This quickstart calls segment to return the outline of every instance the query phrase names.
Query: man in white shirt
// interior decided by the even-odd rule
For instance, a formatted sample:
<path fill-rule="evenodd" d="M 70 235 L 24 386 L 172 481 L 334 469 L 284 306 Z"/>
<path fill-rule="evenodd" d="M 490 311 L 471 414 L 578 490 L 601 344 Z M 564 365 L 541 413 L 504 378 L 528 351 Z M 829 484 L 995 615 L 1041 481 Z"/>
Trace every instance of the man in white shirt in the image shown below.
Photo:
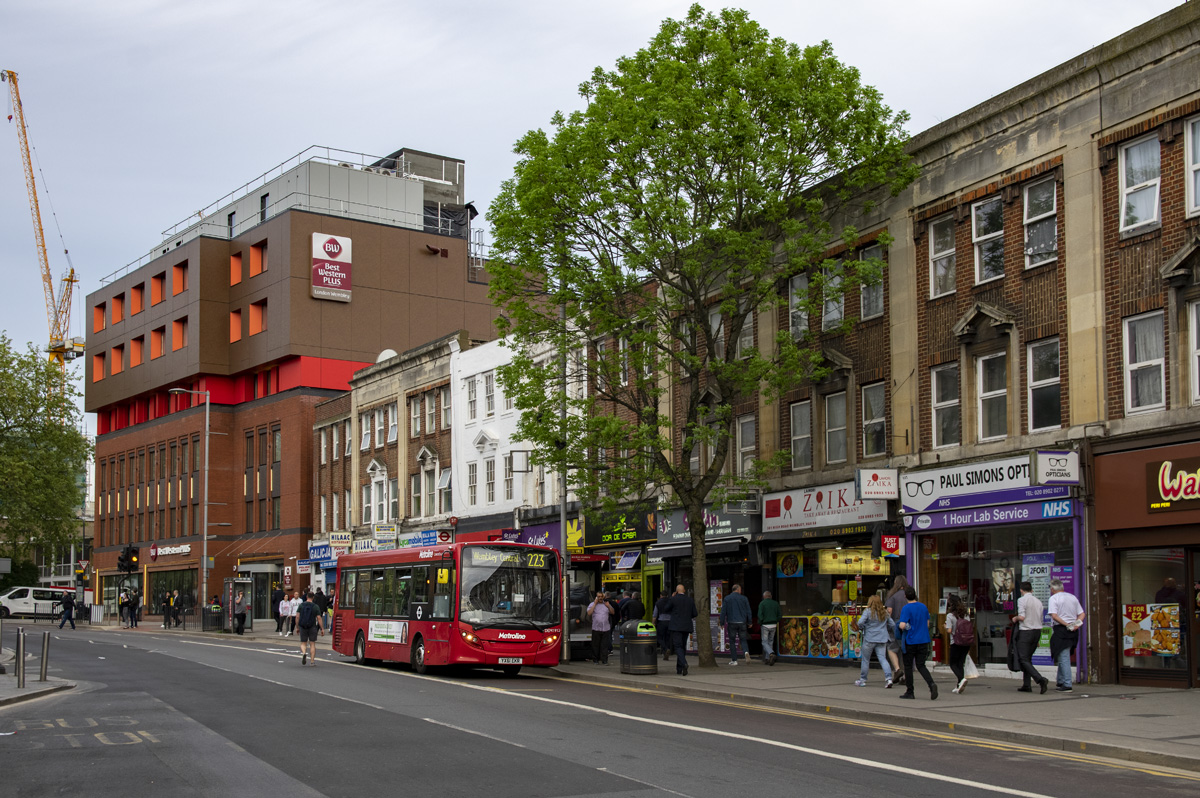
<path fill-rule="evenodd" d="M 1032 592 L 1032 584 L 1028 581 L 1021 581 L 1020 586 L 1021 596 L 1017 603 L 1017 614 L 1011 617 L 1013 621 L 1020 621 L 1016 639 L 1012 642 L 1017 646 L 1019 663 L 1024 676 L 1023 685 L 1018 691 L 1032 693 L 1031 680 L 1039 685 L 1041 694 L 1047 693 L 1048 679 L 1041 676 L 1032 663 L 1032 656 L 1038 645 L 1043 624 L 1043 605 Z"/>
<path fill-rule="evenodd" d="M 1052 660 L 1057 664 L 1056 692 L 1072 692 L 1072 677 L 1070 663 L 1070 653 L 1078 644 L 1079 630 L 1082 626 L 1085 614 L 1077 598 L 1064 590 L 1064 586 L 1061 580 L 1055 579 L 1050 582 L 1051 595 L 1048 604 L 1048 610 L 1053 623 L 1050 644 Z"/>

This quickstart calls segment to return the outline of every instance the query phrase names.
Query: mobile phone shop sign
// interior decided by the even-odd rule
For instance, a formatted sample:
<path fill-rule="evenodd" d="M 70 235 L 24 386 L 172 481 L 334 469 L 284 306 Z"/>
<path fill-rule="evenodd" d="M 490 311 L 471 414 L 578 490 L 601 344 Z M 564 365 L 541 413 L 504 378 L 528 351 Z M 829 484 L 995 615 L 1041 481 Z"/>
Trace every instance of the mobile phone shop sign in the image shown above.
<path fill-rule="evenodd" d="M 1068 497 L 1070 488 L 1066 485 L 1032 485 L 1030 473 L 1030 458 L 1026 456 L 906 473 L 901 476 L 901 499 L 905 513 L 933 512 L 962 508 L 1043 500 Z"/>

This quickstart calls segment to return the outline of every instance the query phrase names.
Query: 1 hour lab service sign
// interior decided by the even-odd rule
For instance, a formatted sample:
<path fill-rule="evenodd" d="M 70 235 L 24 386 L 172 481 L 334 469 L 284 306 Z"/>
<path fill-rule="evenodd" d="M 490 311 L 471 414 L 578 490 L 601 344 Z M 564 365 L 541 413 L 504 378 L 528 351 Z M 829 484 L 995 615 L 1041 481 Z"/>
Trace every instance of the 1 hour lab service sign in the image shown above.
<path fill-rule="evenodd" d="M 345 302 L 350 302 L 352 285 L 351 274 L 352 251 L 350 238 L 319 233 L 312 233 L 312 271 L 311 294 L 312 298 Z"/>

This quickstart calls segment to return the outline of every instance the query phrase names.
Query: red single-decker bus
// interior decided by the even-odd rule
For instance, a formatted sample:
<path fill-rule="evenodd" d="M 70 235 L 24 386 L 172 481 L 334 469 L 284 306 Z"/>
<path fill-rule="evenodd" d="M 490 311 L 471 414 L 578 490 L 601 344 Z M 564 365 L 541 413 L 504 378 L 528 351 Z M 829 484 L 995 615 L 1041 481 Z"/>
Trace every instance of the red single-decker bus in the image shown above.
<path fill-rule="evenodd" d="M 332 649 L 361 663 L 369 661 L 408 662 L 419 674 L 434 666 L 461 665 L 498 668 L 508 675 L 516 675 L 523 665 L 550 666 L 558 664 L 562 626 L 560 560 L 557 551 L 544 547 L 496 541 L 346 554 L 338 558 L 338 586 L 332 629 Z"/>

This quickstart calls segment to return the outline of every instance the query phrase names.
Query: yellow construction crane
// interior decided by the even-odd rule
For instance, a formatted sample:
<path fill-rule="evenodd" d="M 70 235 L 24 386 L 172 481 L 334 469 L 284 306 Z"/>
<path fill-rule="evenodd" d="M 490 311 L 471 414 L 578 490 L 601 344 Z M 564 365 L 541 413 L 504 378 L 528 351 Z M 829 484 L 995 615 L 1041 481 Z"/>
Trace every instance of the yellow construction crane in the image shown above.
<path fill-rule="evenodd" d="M 68 337 L 73 288 L 78 280 L 72 267 L 62 279 L 62 287 L 57 301 L 45 242 L 32 162 L 28 143 L 26 125 L 20 98 L 16 72 L 4 69 L 0 74 L 0 81 L 8 81 L 23 160 L 29 203 L 33 221 L 35 238 L 44 290 L 50 337 L 47 349 L 51 361 L 56 362 L 65 375 L 65 362 L 82 356 L 84 352 L 84 339 Z"/>

